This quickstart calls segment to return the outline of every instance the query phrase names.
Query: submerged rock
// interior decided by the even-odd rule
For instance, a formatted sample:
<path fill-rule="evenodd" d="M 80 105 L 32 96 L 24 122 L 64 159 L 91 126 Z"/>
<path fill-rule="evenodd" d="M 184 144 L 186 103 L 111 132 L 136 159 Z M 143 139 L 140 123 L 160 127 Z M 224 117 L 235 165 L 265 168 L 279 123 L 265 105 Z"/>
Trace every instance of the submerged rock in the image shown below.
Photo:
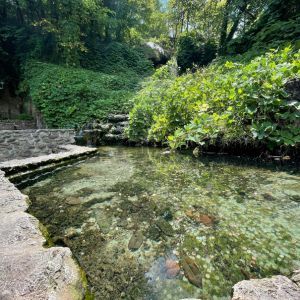
<path fill-rule="evenodd" d="M 65 202 L 67 202 L 65 203 L 72 206 L 75 205 L 73 206 L 77 205 L 80 205 L 81 203 L 81 199 L 79 197 L 75 197 L 71 196 L 71 197 L 66 198 Z"/>
<path fill-rule="evenodd" d="M 144 236 L 143 236 L 142 232 L 138 231 L 134 233 L 131 238 L 128 245 L 129 250 L 133 251 L 137 251 L 142 245 L 144 240 Z"/>
<path fill-rule="evenodd" d="M 169 281 L 169 279 L 171 279 L 176 278 L 180 271 L 180 267 L 173 254 L 170 256 L 161 256 L 156 259 L 151 265 L 150 269 L 145 273 L 145 277 L 147 278 L 148 282 L 155 285 L 159 282 L 161 283 L 164 281 Z"/>
<path fill-rule="evenodd" d="M 148 232 L 148 238 L 155 241 L 159 241 L 161 234 L 161 232 L 159 228 L 153 224 L 153 225 L 150 226 Z"/>
<path fill-rule="evenodd" d="M 187 256 L 186 256 L 181 260 L 181 264 L 184 271 L 185 276 L 189 281 L 189 282 L 197 287 L 201 288 L 202 286 L 202 277 L 200 273 L 200 270 L 198 266 L 194 260 Z"/>
<path fill-rule="evenodd" d="M 209 227 L 214 225 L 216 221 L 216 218 L 213 216 L 205 214 L 203 214 L 190 210 L 189 210 L 185 212 L 186 216 L 193 220 L 194 221 L 198 223 L 204 224 L 205 226 L 209 226 Z"/>
<path fill-rule="evenodd" d="M 166 273 L 168 278 L 173 278 L 177 276 L 180 271 L 180 267 L 178 263 L 174 260 L 170 259 L 167 259 L 165 263 Z"/>
<path fill-rule="evenodd" d="M 161 231 L 163 234 L 172 237 L 170 236 L 174 236 L 174 232 L 175 233 L 172 227 L 167 221 L 163 219 L 160 219 L 156 221 L 155 224 Z"/>
<path fill-rule="evenodd" d="M 79 235 L 80 234 L 80 230 L 76 229 L 77 228 L 69 227 L 71 228 L 67 228 L 65 231 L 65 237 L 71 239 Z"/>
<path fill-rule="evenodd" d="M 268 201 L 272 201 L 276 200 L 274 196 L 270 193 L 265 193 L 262 195 L 264 199 Z"/>
<path fill-rule="evenodd" d="M 233 296 L 232 300 L 281 300 L 300 300 L 300 288 L 296 284 L 286 277 L 279 275 L 271 278 L 257 279 L 248 280 L 242 281 L 236 284 L 233 288 Z"/>

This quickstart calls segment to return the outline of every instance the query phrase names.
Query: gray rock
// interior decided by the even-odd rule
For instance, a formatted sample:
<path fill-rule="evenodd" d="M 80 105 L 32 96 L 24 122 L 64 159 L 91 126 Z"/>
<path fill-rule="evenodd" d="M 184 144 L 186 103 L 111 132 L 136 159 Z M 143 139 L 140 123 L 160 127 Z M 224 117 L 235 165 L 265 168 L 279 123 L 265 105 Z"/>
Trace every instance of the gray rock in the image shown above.
<path fill-rule="evenodd" d="M 108 117 L 108 121 L 113 123 L 124 122 L 124 121 L 128 121 L 129 117 L 129 115 L 125 114 L 117 114 L 115 115 L 109 115 Z"/>
<path fill-rule="evenodd" d="M 106 134 L 103 139 L 104 141 L 112 143 L 121 143 L 125 141 L 125 137 L 121 134 Z"/>
<path fill-rule="evenodd" d="M 119 135 L 124 133 L 124 128 L 122 127 L 116 126 L 118 127 L 115 127 L 111 128 L 110 133 L 112 134 Z"/>
<path fill-rule="evenodd" d="M 101 124 L 100 128 L 104 133 L 108 133 L 110 129 L 111 129 L 113 125 L 109 123 L 105 124 Z"/>
<path fill-rule="evenodd" d="M 300 269 L 295 271 L 294 270 L 292 278 L 290 279 L 293 281 L 300 287 Z"/>
<path fill-rule="evenodd" d="M 7 300 L 13 300 L 17 299 L 32 300 L 48 299 L 77 300 L 83 299 L 84 295 L 84 290 L 79 268 L 73 260 L 70 249 L 58 247 L 48 248 L 44 248 L 43 245 L 46 241 L 39 229 L 39 223 L 37 219 L 25 212 L 27 208 L 27 197 L 21 194 L 4 176 L 4 172 L 0 171 L 0 276 L 0 299 Z M 17 165 L 21 161 L 16 161 Z"/>
<path fill-rule="evenodd" d="M 300 288 L 288 278 L 284 276 L 279 275 L 271 278 L 257 279 L 248 280 L 242 281 L 236 284 L 233 288 L 233 296 L 232 300 L 300 300 Z"/>

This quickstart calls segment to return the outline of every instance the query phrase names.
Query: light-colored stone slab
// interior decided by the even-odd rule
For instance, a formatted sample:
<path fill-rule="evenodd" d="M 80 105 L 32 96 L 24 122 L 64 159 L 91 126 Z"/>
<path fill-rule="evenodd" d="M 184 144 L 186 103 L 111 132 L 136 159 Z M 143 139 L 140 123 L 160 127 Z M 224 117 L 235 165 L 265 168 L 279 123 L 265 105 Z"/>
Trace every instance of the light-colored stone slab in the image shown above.
<path fill-rule="evenodd" d="M 4 172 L 0 171 L 0 300 L 42 300 L 46 299 L 51 300 L 79 300 L 84 298 L 84 291 L 80 269 L 72 258 L 70 249 L 61 247 L 45 248 L 43 246 L 45 240 L 39 229 L 39 223 L 37 219 L 25 212 L 28 206 L 27 201 L 27 197 L 23 195 L 4 176 Z"/>
<path fill-rule="evenodd" d="M 295 271 L 293 273 L 292 279 L 291 277 L 292 281 L 294 281 L 300 288 L 300 269 Z"/>
<path fill-rule="evenodd" d="M 0 163 L 0 169 L 4 170 L 4 171 L 20 167 L 35 165 L 40 165 L 47 162 L 54 161 L 58 161 L 60 160 L 74 157 L 87 154 L 91 154 L 97 152 L 97 149 L 94 148 L 84 147 L 73 145 L 62 145 L 64 146 L 59 146 L 66 151 L 54 154 L 45 155 L 34 157 L 22 159 L 19 159 L 11 160 Z"/>
<path fill-rule="evenodd" d="M 0 170 L 0 212 L 3 213 L 8 213 L 20 211 L 25 211 L 28 207 L 27 200 L 28 202 L 28 197 L 22 194 L 16 189 L 14 185 L 7 180 L 4 176 L 5 174 L 4 172 Z"/>
<path fill-rule="evenodd" d="M 248 280 L 242 281 L 236 284 L 233 288 L 234 292 L 232 300 L 300 300 L 300 288 L 293 282 L 288 278 L 284 276 L 279 275 L 271 278 L 258 279 Z"/>

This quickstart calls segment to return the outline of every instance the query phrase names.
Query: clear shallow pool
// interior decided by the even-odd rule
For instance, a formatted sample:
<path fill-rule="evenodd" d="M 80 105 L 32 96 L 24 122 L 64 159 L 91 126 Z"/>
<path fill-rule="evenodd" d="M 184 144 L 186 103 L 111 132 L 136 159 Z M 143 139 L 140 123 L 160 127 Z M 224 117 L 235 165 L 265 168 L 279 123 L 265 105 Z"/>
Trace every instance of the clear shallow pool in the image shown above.
<path fill-rule="evenodd" d="M 267 276 L 273 274 L 288 274 L 300 264 L 300 175 L 292 171 L 287 172 L 211 159 L 197 159 L 183 154 L 163 155 L 161 149 L 104 147 L 99 149 L 100 155 L 56 174 L 22 191 L 29 195 L 32 203 L 30 210 L 47 228 L 55 243 L 69 246 L 87 274 L 90 285 L 96 299 L 173 300 L 185 298 L 218 299 L 230 299 L 231 287 L 240 280 Z"/>

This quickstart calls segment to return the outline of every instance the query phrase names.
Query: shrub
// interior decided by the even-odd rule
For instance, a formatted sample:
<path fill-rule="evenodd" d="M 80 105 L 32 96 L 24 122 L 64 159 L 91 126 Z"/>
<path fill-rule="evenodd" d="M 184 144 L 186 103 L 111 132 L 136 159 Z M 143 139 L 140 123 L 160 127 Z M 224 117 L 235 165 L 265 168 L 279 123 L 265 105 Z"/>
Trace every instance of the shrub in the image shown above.
<path fill-rule="evenodd" d="M 228 61 L 222 64 L 218 63 L 192 74 L 186 74 L 176 78 L 168 75 L 168 67 L 159 70 L 133 100 L 135 104 L 131 114 L 129 134 L 133 139 L 146 138 L 165 143 L 175 148 L 187 145 L 192 142 L 201 145 L 213 144 L 220 140 L 224 143 L 228 142 L 243 141 L 249 143 L 257 141 L 261 141 L 271 148 L 282 146 L 294 146 L 300 144 L 300 129 L 298 125 L 300 117 L 300 102 L 289 99 L 284 87 L 285 83 L 290 79 L 300 75 L 300 51 L 294 53 L 291 46 L 279 51 L 271 51 L 266 54 L 244 62 L 241 58 L 238 62 Z"/>
<path fill-rule="evenodd" d="M 180 36 L 178 43 L 177 50 L 177 60 L 179 68 L 183 72 L 194 67 L 196 65 L 202 67 L 207 65 L 216 57 L 217 47 L 214 43 L 210 42 L 202 43 L 198 41 L 202 40 L 192 34 L 194 33 L 187 33 Z"/>

